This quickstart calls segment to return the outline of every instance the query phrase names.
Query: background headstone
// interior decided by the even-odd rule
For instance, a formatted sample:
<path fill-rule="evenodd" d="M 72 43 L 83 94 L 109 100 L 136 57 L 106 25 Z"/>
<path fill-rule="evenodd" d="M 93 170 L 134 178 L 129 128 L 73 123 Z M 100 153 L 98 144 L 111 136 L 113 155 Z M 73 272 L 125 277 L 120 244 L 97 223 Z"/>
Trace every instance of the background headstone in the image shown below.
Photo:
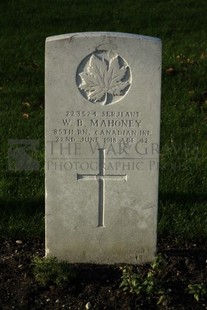
<path fill-rule="evenodd" d="M 46 40 L 46 124 L 45 130 L 46 142 L 46 255 L 56 257 L 70 262 L 108 264 L 119 263 L 142 263 L 151 261 L 154 257 L 156 246 L 157 211 L 160 114 L 161 62 L 161 41 L 156 38 L 120 33 L 103 33 L 76 33 L 51 37 Z"/>

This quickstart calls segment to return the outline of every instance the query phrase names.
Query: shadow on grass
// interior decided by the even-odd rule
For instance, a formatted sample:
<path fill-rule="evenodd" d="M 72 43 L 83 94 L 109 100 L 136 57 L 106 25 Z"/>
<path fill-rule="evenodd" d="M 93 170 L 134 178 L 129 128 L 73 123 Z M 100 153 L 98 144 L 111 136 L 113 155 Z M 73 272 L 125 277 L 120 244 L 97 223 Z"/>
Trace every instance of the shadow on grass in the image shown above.
<path fill-rule="evenodd" d="M 192 242 L 196 244 L 204 244 L 207 236 L 207 194 L 201 193 L 187 193 L 170 192 L 166 193 L 160 193 L 159 201 L 158 216 L 158 236 L 165 239 L 167 238 L 174 242 L 178 244 L 185 244 L 185 242 Z"/>
<path fill-rule="evenodd" d="M 17 199 L 12 198 L 6 201 L 0 199 L 0 211 L 1 215 L 0 226 L 0 235 L 5 237 L 24 238 L 33 237 L 37 236 L 42 237 L 44 236 L 44 202 L 43 198 L 34 200 L 34 199 L 29 200 Z"/>
<path fill-rule="evenodd" d="M 207 194 L 201 193 L 187 193 L 169 192 L 163 192 L 159 193 L 159 201 L 163 204 L 170 203 L 182 205 L 182 206 L 188 204 L 196 204 L 194 203 L 200 204 L 198 203 L 203 204 L 207 202 Z"/>
<path fill-rule="evenodd" d="M 13 198 L 6 200 L 0 199 L 0 208 L 1 214 L 12 214 L 21 212 L 23 214 L 27 215 L 31 215 L 31 216 L 37 213 L 37 212 L 42 213 L 44 213 L 44 198 L 36 199 L 29 200 L 16 198 L 17 199 Z"/>

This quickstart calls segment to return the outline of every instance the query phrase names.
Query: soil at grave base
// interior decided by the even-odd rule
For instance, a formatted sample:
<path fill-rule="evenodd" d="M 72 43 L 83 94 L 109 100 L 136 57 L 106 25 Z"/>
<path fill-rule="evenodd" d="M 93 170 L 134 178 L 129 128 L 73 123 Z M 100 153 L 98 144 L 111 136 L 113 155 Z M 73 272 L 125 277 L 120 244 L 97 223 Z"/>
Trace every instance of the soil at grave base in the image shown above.
<path fill-rule="evenodd" d="M 171 300 L 167 306 L 157 305 L 157 301 L 154 297 L 147 301 L 140 297 L 129 293 L 125 293 L 120 287 L 121 271 L 118 266 L 105 266 L 83 265 L 76 266 L 77 270 L 77 277 L 70 283 L 61 288 L 53 284 L 46 287 L 41 287 L 36 281 L 32 271 L 31 262 L 34 256 L 44 256 L 44 245 L 42 240 L 38 239 L 22 240 L 0 239 L 0 309 L 6 310 L 15 309 L 87 309 L 86 304 L 90 302 L 90 309 L 121 309 L 125 310 L 130 309 L 200 309 L 207 309 L 207 301 L 203 296 L 198 303 L 185 289 L 189 283 L 207 283 L 207 272 L 206 263 L 207 255 L 206 244 L 186 244 L 182 247 L 177 248 L 169 241 L 160 240 L 158 249 L 160 253 L 164 254 L 167 262 L 163 275 L 164 280 L 171 293 Z M 147 267 L 142 266 L 141 271 L 146 272 Z"/>

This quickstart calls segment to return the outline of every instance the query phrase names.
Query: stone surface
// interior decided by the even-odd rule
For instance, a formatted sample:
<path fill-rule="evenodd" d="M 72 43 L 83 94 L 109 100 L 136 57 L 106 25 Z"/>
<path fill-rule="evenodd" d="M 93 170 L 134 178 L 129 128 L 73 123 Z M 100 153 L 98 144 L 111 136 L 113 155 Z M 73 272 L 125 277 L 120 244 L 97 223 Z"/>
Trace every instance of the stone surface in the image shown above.
<path fill-rule="evenodd" d="M 46 255 L 71 262 L 104 264 L 123 263 L 142 263 L 151 261 L 154 257 L 156 246 L 159 146 L 160 116 L 161 56 L 161 41 L 156 38 L 120 33 L 76 33 L 46 38 L 46 113 L 45 117 L 46 171 Z"/>

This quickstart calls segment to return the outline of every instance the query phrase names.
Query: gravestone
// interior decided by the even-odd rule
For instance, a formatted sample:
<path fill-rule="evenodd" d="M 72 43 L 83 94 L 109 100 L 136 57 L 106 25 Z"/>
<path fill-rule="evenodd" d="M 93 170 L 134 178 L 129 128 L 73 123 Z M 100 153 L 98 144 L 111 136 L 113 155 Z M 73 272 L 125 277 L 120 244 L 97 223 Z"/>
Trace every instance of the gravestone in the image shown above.
<path fill-rule="evenodd" d="M 107 32 L 77 33 L 49 37 L 46 41 L 46 113 L 45 117 L 46 171 L 46 256 L 53 256 L 72 263 L 94 263 L 99 264 L 132 263 L 138 264 L 152 261 L 156 250 L 157 211 L 160 113 L 161 63 L 161 41 L 156 38 L 130 34 Z"/>

